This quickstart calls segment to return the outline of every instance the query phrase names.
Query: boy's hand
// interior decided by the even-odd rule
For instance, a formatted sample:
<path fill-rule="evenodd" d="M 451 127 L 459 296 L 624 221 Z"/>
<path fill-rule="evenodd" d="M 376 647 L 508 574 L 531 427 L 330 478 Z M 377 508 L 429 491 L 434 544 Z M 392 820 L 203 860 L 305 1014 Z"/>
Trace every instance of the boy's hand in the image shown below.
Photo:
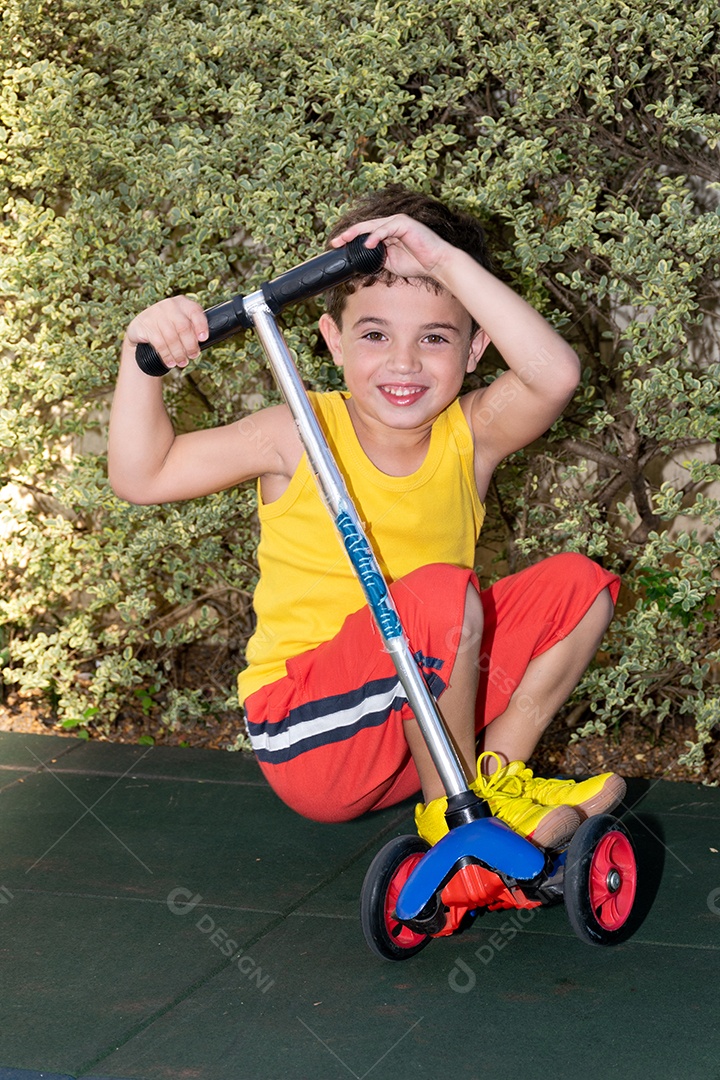
<path fill-rule="evenodd" d="M 164 300 L 146 309 L 131 322 L 126 333 L 126 342 L 134 349 L 139 343 L 149 343 L 154 347 L 167 367 L 183 368 L 200 354 L 199 342 L 208 339 L 208 322 L 202 307 L 183 295 Z"/>
<path fill-rule="evenodd" d="M 368 220 L 352 226 L 331 241 L 335 248 L 351 241 L 355 236 L 368 233 L 365 247 L 374 248 L 381 240 L 386 246 L 384 269 L 402 278 L 423 277 L 440 278 L 444 264 L 454 249 L 429 228 L 407 215 L 400 214 L 385 218 Z"/>

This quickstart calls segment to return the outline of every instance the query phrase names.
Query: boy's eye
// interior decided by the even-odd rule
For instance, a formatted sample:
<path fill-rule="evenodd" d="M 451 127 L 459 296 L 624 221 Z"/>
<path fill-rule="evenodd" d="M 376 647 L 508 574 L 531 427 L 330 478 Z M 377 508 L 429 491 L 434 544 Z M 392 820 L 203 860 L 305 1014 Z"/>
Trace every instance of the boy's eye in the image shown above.
<path fill-rule="evenodd" d="M 379 341 L 384 339 L 384 335 L 380 331 L 374 330 L 367 332 L 364 336 L 363 334 L 364 339 L 374 341 Z"/>
<path fill-rule="evenodd" d="M 432 333 L 434 334 L 428 334 L 425 339 L 428 343 L 433 344 L 444 343 L 448 340 L 440 334 Z"/>

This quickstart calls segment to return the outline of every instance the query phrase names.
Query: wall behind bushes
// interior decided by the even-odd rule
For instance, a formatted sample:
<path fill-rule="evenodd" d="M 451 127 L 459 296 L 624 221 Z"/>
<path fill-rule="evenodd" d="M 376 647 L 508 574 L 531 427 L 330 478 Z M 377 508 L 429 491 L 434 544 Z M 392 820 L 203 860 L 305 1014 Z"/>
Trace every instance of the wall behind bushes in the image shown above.
<path fill-rule="evenodd" d="M 421 188 L 480 216 L 487 228 L 499 272 L 545 314 L 579 351 L 584 381 L 566 415 L 546 437 L 498 470 L 482 560 L 486 578 L 558 550 L 582 550 L 625 576 L 623 604 L 601 659 L 580 687 L 575 701 L 588 703 L 583 730 L 603 730 L 635 716 L 655 728 L 692 718 L 697 729 L 686 759 L 698 766 L 720 720 L 717 612 L 720 398 L 717 335 L 720 228 L 718 182 L 720 5 L 710 2 L 590 0 L 586 3 L 486 0 L 390 0 L 211 2 L 204 0 L 8 0 L 2 15 L 3 74 L 0 105 L 2 355 L 0 361 L 0 483 L 2 499 L 0 638 L 6 687 L 41 689 L 64 724 L 106 726 L 139 700 L 160 726 L 199 723 L 210 714 L 236 709 L 230 672 L 241 664 L 256 573 L 252 485 L 185 505 L 134 509 L 113 497 L 105 475 L 104 432 L 122 329 L 137 311 L 165 295 L 187 291 L 207 306 L 254 286 L 320 249 L 327 225 L 354 194 L 396 180 Z M 179 429 L 217 424 L 276 397 L 254 341 L 240 338 L 211 350 L 185 377 L 168 378 L 167 402 Z M 334 386 L 336 377 L 316 348 L 314 305 L 305 305 L 287 325 L 287 338 L 309 383 Z M 200 686 L 187 681 L 187 661 L 201 646 L 223 661 Z M 491 379 L 500 360 L 489 357 L 480 378 Z"/>

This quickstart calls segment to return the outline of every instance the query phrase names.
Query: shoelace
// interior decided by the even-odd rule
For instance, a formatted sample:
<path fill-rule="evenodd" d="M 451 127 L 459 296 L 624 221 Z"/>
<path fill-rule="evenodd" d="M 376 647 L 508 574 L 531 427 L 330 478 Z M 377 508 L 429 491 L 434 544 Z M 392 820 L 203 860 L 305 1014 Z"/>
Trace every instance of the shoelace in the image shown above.
<path fill-rule="evenodd" d="M 501 758 L 496 752 L 486 751 L 478 757 L 478 775 L 471 785 L 472 789 L 480 796 L 487 799 L 493 795 L 504 794 L 510 797 L 522 796 L 523 788 L 522 780 L 517 776 L 507 776 Z M 497 767 L 494 773 L 487 775 L 482 772 L 482 763 L 487 757 L 495 760 Z"/>

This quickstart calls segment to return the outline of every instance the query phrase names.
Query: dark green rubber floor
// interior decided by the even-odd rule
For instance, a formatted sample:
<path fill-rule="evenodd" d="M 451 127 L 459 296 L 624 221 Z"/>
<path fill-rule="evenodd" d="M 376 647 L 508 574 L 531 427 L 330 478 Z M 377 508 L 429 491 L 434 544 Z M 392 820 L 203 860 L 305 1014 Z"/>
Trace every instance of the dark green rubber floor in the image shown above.
<path fill-rule="evenodd" d="M 413 959 L 393 964 L 376 959 L 363 942 L 358 916 L 360 885 L 369 862 L 388 837 L 412 830 L 410 804 L 345 825 L 318 825 L 295 816 L 268 790 L 253 760 L 238 754 L 109 745 L 38 736 L 0 734 L 0 1080 L 79 1077 L 136 1080 L 403 1080 L 414 1077 L 623 1079 L 720 1080 L 720 791 L 687 784 L 632 782 L 624 818 L 636 841 L 643 874 L 636 933 L 627 943 L 607 950 L 586 945 L 572 934 L 563 906 L 527 913 L 500 912 L 483 917 L 463 936 L 437 941 Z"/>

